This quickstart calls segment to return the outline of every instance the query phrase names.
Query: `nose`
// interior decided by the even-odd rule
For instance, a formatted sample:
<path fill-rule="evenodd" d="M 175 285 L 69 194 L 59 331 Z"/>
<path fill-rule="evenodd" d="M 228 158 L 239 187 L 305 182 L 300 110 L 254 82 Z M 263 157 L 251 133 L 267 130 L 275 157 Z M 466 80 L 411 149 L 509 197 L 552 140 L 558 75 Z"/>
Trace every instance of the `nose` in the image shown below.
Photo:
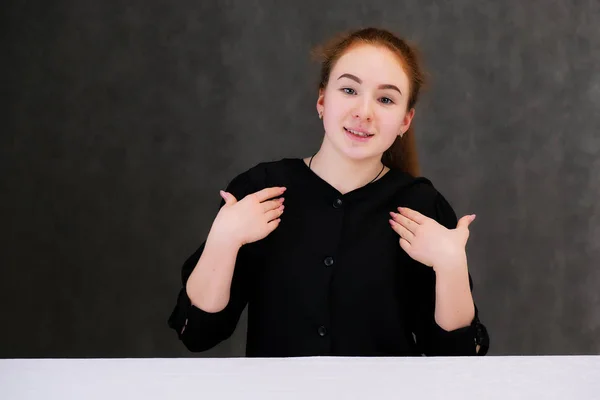
<path fill-rule="evenodd" d="M 354 118 L 357 118 L 361 120 L 371 121 L 372 117 L 373 117 L 372 113 L 373 113 L 371 101 L 366 97 L 357 104 L 354 110 L 353 114 Z"/>

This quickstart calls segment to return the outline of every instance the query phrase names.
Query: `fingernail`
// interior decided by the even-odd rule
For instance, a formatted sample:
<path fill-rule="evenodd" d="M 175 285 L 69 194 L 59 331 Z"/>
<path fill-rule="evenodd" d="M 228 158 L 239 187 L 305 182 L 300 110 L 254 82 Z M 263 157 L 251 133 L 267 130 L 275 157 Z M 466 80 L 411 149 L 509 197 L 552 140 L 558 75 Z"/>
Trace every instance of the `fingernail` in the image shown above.
<path fill-rule="evenodd" d="M 283 191 L 287 190 L 287 188 L 285 187 L 281 187 L 282 192 Z"/>

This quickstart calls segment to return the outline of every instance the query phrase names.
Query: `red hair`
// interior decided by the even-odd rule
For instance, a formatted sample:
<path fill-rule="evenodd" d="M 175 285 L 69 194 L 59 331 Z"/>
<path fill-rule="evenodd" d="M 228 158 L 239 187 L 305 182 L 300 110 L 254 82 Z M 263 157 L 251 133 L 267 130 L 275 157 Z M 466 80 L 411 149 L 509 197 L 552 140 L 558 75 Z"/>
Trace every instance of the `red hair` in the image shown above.
<path fill-rule="evenodd" d="M 317 47 L 312 53 L 321 63 L 319 89 L 324 89 L 327 85 L 332 69 L 341 56 L 353 46 L 361 44 L 365 44 L 384 47 L 396 54 L 409 80 L 409 95 L 407 112 L 416 105 L 421 90 L 425 83 L 425 74 L 421 67 L 420 54 L 414 46 L 385 29 L 373 28 L 365 28 L 336 36 L 324 45 Z M 382 157 L 382 161 L 388 168 L 398 168 L 414 176 L 418 176 L 420 172 L 412 123 L 410 127 L 402 137 L 397 137 L 391 147 L 385 151 Z"/>

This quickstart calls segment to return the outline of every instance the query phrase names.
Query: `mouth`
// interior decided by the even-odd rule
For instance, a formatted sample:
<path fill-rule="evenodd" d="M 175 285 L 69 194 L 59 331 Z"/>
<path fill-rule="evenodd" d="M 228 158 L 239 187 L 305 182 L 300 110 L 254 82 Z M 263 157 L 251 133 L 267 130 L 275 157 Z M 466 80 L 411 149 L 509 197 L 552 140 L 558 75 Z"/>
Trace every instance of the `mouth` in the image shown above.
<path fill-rule="evenodd" d="M 352 138 L 358 140 L 365 141 L 374 136 L 374 134 L 369 133 L 362 130 L 356 130 L 344 127 L 345 132 Z"/>

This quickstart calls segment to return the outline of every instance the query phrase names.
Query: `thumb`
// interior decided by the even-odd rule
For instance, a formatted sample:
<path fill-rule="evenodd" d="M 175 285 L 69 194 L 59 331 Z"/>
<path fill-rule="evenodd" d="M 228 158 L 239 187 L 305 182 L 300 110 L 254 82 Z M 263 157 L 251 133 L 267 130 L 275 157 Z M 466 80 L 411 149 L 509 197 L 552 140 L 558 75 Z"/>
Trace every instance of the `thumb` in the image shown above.
<path fill-rule="evenodd" d="M 220 194 L 223 199 L 225 200 L 227 206 L 228 205 L 232 205 L 236 203 L 237 201 L 237 199 L 231 193 L 220 190 Z"/>
<path fill-rule="evenodd" d="M 476 216 L 477 215 L 473 214 L 471 215 L 464 216 L 458 221 L 457 225 L 457 229 L 462 228 L 468 229 L 469 225 L 475 220 Z"/>

